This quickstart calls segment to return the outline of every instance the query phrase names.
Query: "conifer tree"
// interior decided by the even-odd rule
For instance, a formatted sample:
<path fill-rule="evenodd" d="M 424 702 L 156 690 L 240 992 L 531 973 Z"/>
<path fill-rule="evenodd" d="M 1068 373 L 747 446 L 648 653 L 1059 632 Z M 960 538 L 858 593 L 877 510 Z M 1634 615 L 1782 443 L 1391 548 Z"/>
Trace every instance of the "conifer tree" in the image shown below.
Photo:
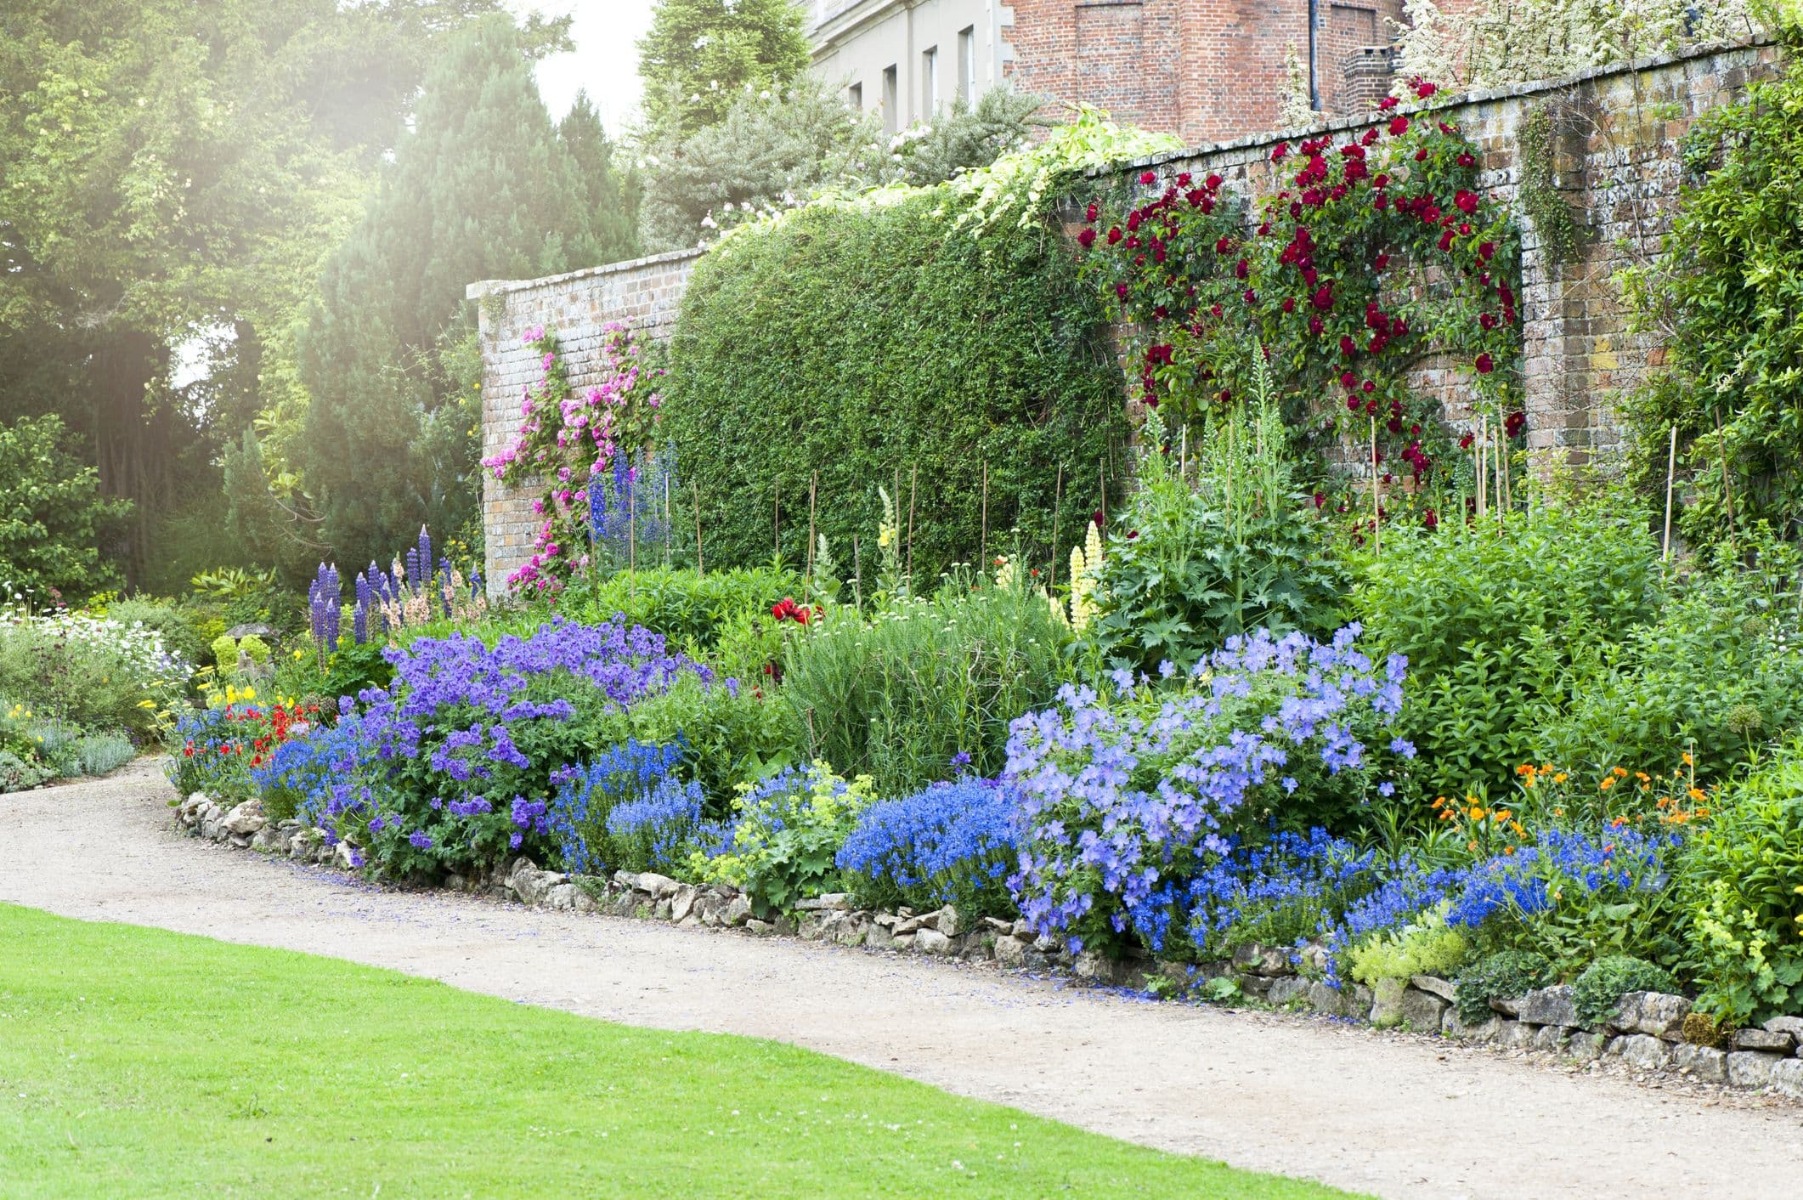
<path fill-rule="evenodd" d="M 576 166 L 601 256 L 600 263 L 626 260 L 641 253 L 637 227 L 643 186 L 637 172 L 618 158 L 618 146 L 608 138 L 598 114 L 585 92 L 579 92 L 569 112 L 558 125 L 559 137 Z"/>
<path fill-rule="evenodd" d="M 474 311 L 463 297 L 470 281 L 552 274 L 605 261 L 589 187 L 536 92 L 526 41 L 508 18 L 497 15 L 474 21 L 453 35 L 427 77 L 412 133 L 402 139 L 362 222 L 329 263 L 299 347 L 301 377 L 310 398 L 296 460 L 321 521 L 320 532 L 343 562 L 384 561 L 426 522 L 449 534 L 471 522 L 479 494 L 478 435 L 466 388 L 460 388 L 446 362 L 474 334 Z"/>

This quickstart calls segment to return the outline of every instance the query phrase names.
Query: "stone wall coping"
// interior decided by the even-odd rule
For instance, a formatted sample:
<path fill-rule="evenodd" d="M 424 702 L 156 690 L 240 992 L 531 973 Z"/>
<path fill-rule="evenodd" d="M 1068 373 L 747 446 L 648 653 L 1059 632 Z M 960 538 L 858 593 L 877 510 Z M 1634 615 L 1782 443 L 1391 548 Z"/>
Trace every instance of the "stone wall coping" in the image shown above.
<path fill-rule="evenodd" d="M 1416 104 L 1399 106 L 1393 113 L 1410 114 L 1425 110 L 1441 110 L 1564 90 L 1592 80 L 1643 72 L 1683 62 L 1706 60 L 1737 51 L 1763 49 L 1778 44 L 1771 36 L 1759 35 L 1737 40 L 1703 45 L 1674 53 L 1651 55 L 1625 62 L 1593 68 L 1567 76 L 1476 90 L 1450 96 L 1434 105 Z M 1185 160 L 1265 146 L 1326 133 L 1363 128 L 1375 123 L 1381 114 L 1373 112 L 1337 118 L 1310 125 L 1246 135 L 1233 139 L 1167 152 L 1086 170 L 1084 176 L 1093 178 Z"/>
<path fill-rule="evenodd" d="M 656 265 L 680 263 L 698 258 L 706 252 L 706 247 L 697 247 L 580 269 L 556 275 L 523 280 L 483 280 L 467 284 L 465 299 L 480 300 L 489 297 L 553 286 L 569 282 L 615 274 L 629 274 Z"/>

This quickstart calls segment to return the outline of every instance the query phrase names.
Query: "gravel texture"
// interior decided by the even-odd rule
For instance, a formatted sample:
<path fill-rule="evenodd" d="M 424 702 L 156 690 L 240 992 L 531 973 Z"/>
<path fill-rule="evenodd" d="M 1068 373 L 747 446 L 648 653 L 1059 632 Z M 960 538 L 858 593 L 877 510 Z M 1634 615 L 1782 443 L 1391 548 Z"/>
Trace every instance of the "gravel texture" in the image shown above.
<path fill-rule="evenodd" d="M 1150 1002 L 987 969 L 609 917 L 532 910 L 450 894 L 397 892 L 176 835 L 157 763 L 143 761 L 108 779 L 0 797 L 0 898 L 69 916 L 149 925 L 226 940 L 328 955 L 442 980 L 461 988 L 640 1026 L 770 1037 L 1144 1144 L 1389 1197 L 1795 1197 L 1803 1193 L 1803 1109 L 1784 1103 L 1578 1073 L 1425 1038 L 1389 1035 L 1325 1019 Z"/>

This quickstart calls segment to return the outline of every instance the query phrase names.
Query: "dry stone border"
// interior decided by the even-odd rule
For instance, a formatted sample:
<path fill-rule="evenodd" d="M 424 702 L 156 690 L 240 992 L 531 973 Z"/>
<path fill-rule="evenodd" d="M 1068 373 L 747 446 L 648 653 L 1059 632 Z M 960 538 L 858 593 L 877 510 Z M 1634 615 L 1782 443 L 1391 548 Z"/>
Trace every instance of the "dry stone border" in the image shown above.
<path fill-rule="evenodd" d="M 1579 1023 L 1572 986 L 1558 985 L 1491 1002 L 1492 1017 L 1470 1026 L 1458 1018 L 1456 983 L 1431 976 L 1331 987 L 1322 978 L 1326 950 L 1315 944 L 1296 952 L 1276 947 L 1241 945 L 1229 961 L 1191 965 L 1143 958 L 1119 961 L 1089 952 L 1073 956 L 1051 939 L 1035 936 L 1023 921 L 971 920 L 951 905 L 926 913 L 856 909 L 849 894 L 831 894 L 800 901 L 794 917 L 758 920 L 748 897 L 729 885 L 691 885 L 654 872 L 615 872 L 611 877 L 575 876 L 541 869 L 527 857 L 516 857 L 486 878 L 446 877 L 446 888 L 553 910 L 595 912 L 766 936 L 788 936 L 875 951 L 921 954 L 1006 968 L 1062 973 L 1093 985 L 1178 994 L 1213 979 L 1232 979 L 1242 995 L 1277 1008 L 1312 1011 L 1333 1018 L 1453 1038 L 1506 1051 L 1542 1052 L 1595 1069 L 1617 1066 L 1638 1078 L 1671 1080 L 1803 1098 L 1803 1017 L 1779 1017 L 1719 1040 L 1711 1023 L 1692 1017 L 1688 998 L 1653 992 L 1628 992 L 1606 1025 L 1588 1028 Z M 206 840 L 350 871 L 360 865 L 344 843 L 328 844 L 323 833 L 292 819 L 270 824 L 257 799 L 226 807 L 197 792 L 177 807 L 177 827 Z"/>

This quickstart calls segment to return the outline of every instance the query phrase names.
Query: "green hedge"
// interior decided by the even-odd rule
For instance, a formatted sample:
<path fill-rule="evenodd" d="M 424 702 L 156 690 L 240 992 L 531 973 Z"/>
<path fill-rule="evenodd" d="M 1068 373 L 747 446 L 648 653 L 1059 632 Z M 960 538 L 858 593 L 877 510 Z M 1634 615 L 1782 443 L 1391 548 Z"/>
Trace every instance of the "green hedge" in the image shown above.
<path fill-rule="evenodd" d="M 865 581 L 873 580 L 879 484 L 899 485 L 904 531 L 911 477 L 918 471 L 913 561 L 921 587 L 952 562 L 974 560 L 980 545 L 983 468 L 988 462 L 990 551 L 1011 552 L 1017 524 L 1024 549 L 1042 566 L 1051 552 L 1055 482 L 1063 467 L 1064 493 L 1057 538 L 1066 551 L 1097 501 L 1103 467 L 1112 491 L 1123 468 L 1126 428 L 1121 377 L 1106 338 L 1106 311 L 1078 279 L 1073 254 L 1049 228 L 1004 228 L 977 238 L 954 228 L 945 193 L 937 189 L 885 206 L 815 206 L 729 238 L 696 265 L 672 345 L 664 431 L 677 445 L 689 515 L 697 484 L 707 566 L 769 562 L 775 549 L 773 512 L 781 495 L 781 557 L 792 566 L 805 561 L 810 477 L 819 471 L 818 518 L 842 575 L 851 574 L 854 531 L 860 539 Z"/>

